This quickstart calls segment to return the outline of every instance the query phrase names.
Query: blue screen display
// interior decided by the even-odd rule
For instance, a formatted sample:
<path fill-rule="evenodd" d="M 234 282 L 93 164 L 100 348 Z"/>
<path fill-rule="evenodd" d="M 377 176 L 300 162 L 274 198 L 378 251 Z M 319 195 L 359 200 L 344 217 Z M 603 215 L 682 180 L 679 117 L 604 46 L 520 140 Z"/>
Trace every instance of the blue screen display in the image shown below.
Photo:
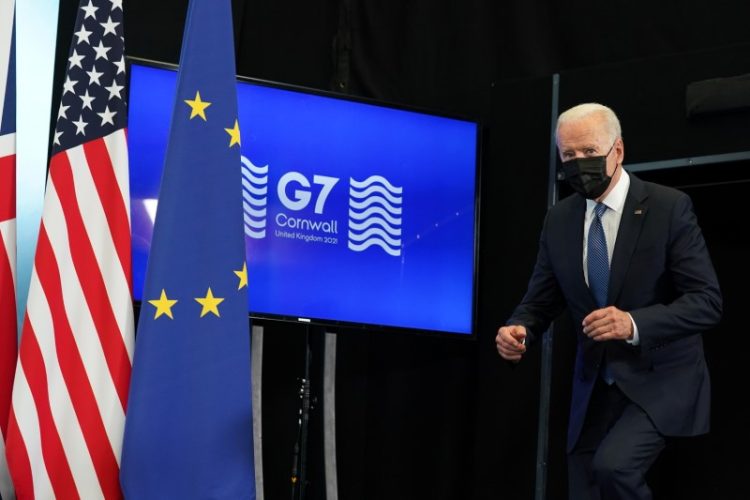
<path fill-rule="evenodd" d="M 242 158 L 242 185 L 244 200 L 246 248 L 249 282 L 249 309 L 252 315 L 376 325 L 462 334 L 472 334 L 475 280 L 475 203 L 478 127 L 476 123 L 304 92 L 240 81 L 238 87 Z M 132 63 L 129 97 L 129 137 L 134 295 L 140 301 L 175 93 L 176 71 Z"/>

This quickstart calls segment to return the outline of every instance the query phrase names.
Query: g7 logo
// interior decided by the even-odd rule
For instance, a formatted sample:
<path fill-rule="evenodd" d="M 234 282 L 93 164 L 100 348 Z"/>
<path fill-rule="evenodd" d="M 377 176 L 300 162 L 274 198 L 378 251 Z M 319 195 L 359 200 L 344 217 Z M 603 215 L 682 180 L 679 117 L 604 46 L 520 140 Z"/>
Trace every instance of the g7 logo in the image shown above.
<path fill-rule="evenodd" d="M 281 177 L 277 186 L 277 193 L 281 202 L 287 209 L 297 211 L 302 210 L 307 207 L 313 197 L 310 189 L 311 185 L 308 179 L 301 173 L 292 171 L 285 174 Z M 313 175 L 313 184 L 321 185 L 322 187 L 315 203 L 315 213 L 319 215 L 323 213 L 326 200 L 333 188 L 339 180 L 338 178 L 320 175 Z M 294 189 L 292 199 L 287 194 L 287 188 L 293 182 L 302 188 Z"/>

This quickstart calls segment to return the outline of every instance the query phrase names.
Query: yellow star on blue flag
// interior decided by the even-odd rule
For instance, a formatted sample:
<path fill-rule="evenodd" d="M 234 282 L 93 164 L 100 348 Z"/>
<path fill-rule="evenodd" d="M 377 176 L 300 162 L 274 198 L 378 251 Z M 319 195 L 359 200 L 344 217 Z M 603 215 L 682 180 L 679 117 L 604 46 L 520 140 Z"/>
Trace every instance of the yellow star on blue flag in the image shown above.
<path fill-rule="evenodd" d="M 190 120 L 197 116 L 201 118 L 205 121 L 208 121 L 205 112 L 206 108 L 212 104 L 211 102 L 201 101 L 200 91 L 196 91 L 195 99 L 185 99 L 184 101 L 191 109 Z"/>
<path fill-rule="evenodd" d="M 203 317 L 210 312 L 211 313 L 218 317 L 220 317 L 218 305 L 226 299 L 222 298 L 218 298 L 214 296 L 210 287 L 209 287 L 205 296 L 206 297 L 198 297 L 194 300 L 203 306 L 199 317 Z"/>
<path fill-rule="evenodd" d="M 225 128 L 225 131 L 229 134 L 230 138 L 230 142 L 229 147 L 236 145 L 241 146 L 240 129 L 239 130 L 238 120 L 235 119 L 235 122 L 233 128 Z"/>
<path fill-rule="evenodd" d="M 159 299 L 148 300 L 149 304 L 153 305 L 156 309 L 154 319 L 158 319 L 160 316 L 165 315 L 169 317 L 170 319 L 174 319 L 171 308 L 179 301 L 177 300 L 169 300 L 164 289 L 162 289 Z"/>
<path fill-rule="evenodd" d="M 239 279 L 238 290 L 243 289 L 241 288 L 247 287 L 248 283 L 247 270 L 247 263 L 245 262 L 241 270 L 235 270 L 234 273 Z"/>

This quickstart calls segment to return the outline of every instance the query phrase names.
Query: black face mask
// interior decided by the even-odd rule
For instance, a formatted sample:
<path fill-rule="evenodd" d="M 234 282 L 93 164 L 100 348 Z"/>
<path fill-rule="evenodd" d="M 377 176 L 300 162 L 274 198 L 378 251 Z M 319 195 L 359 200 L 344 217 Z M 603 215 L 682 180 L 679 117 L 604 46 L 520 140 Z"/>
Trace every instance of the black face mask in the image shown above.
<path fill-rule="evenodd" d="M 562 169 L 566 180 L 571 188 L 576 192 L 589 199 L 597 199 L 605 192 L 611 183 L 612 177 L 607 175 L 607 158 L 614 147 L 614 143 L 606 155 L 601 156 L 571 159 L 562 163 Z"/>

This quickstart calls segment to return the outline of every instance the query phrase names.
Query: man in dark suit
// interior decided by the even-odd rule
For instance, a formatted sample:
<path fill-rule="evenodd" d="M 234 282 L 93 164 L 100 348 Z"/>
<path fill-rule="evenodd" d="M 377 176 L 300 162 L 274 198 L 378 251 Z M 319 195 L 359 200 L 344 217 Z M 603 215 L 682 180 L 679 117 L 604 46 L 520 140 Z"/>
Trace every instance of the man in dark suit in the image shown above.
<path fill-rule="evenodd" d="M 505 326 L 500 328 L 495 341 L 500 356 L 518 363 L 530 345 L 567 306 L 574 321 L 578 342 L 568 434 L 569 499 L 647 499 L 652 497 L 644 476 L 665 445 L 665 437 L 699 435 L 709 430 L 710 385 L 700 334 L 717 324 L 721 315 L 721 295 L 715 273 L 688 196 L 674 189 L 642 181 L 622 170 L 624 148 L 619 121 L 612 110 L 599 104 L 581 104 L 560 115 L 557 126 L 557 143 L 567 182 L 577 192 L 558 203 L 548 212 L 540 239 L 538 257 L 526 294 Z"/>

